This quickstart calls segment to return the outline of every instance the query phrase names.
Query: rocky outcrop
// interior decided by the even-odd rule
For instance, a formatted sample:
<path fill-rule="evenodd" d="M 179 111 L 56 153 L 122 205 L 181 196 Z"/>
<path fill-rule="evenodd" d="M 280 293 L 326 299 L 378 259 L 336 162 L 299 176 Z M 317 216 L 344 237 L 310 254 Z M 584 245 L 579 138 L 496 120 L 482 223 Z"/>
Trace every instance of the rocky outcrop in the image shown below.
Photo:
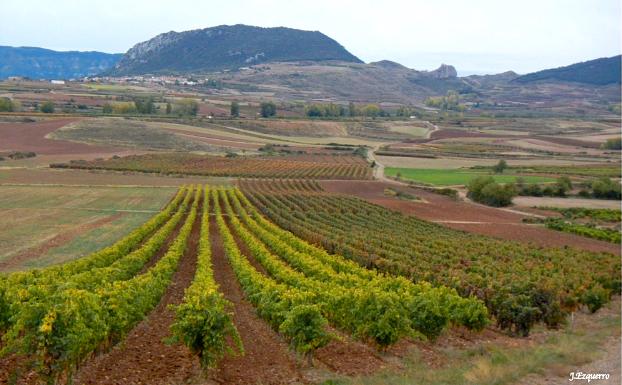
<path fill-rule="evenodd" d="M 431 71 L 430 70 L 427 74 L 431 77 L 437 79 L 445 79 L 456 78 L 457 76 L 457 72 L 454 66 L 451 65 L 441 64 L 441 66 L 435 70 Z"/>

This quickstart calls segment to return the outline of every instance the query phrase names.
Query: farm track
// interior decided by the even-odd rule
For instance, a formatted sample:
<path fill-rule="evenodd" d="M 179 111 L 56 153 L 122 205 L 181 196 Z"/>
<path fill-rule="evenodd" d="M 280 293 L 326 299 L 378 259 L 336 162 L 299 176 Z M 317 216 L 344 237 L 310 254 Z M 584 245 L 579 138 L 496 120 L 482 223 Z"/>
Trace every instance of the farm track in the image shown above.
<path fill-rule="evenodd" d="M 286 343 L 271 329 L 269 325 L 259 318 L 254 308 L 245 298 L 234 272 L 225 255 L 222 239 L 216 223 L 215 216 L 211 215 L 210 220 L 210 241 L 212 249 L 212 258 L 214 277 L 226 299 L 233 303 L 234 317 L 234 322 L 240 335 L 245 351 L 243 356 L 228 356 L 219 362 L 218 368 L 212 371 L 211 376 L 217 383 L 230 385 L 256 383 L 267 385 L 275 384 L 295 384 L 304 382 L 302 373 L 297 367 L 295 358 L 290 352 Z"/>
<path fill-rule="evenodd" d="M 333 340 L 327 345 L 314 352 L 314 359 L 318 361 L 324 366 L 337 373 L 347 375 L 366 375 L 371 374 L 387 366 L 383 360 L 375 351 L 372 347 L 358 341 L 355 341 L 346 334 L 340 332 L 335 330 L 331 330 L 332 333 L 340 336 L 341 340 Z M 239 237 L 234 236 L 237 245 L 241 252 L 251 264 L 253 267 L 266 276 L 270 276 L 266 270 L 252 255 L 246 244 Z M 229 222 L 229 218 L 225 216 L 225 220 L 231 233 L 235 235 L 235 231 Z"/>
<path fill-rule="evenodd" d="M 177 272 L 173 276 L 172 281 L 157 307 L 138 325 L 130 333 L 121 343 L 108 353 L 93 359 L 82 368 L 73 381 L 77 384 L 93 385 L 104 384 L 147 384 L 152 385 L 183 382 L 200 372 L 198 360 L 183 344 L 167 344 L 163 341 L 171 336 L 170 327 L 176 315 L 169 305 L 177 305 L 182 302 L 185 290 L 192 282 L 196 269 L 200 224 L 200 216 L 196 217 L 186 251 L 180 261 Z M 160 259 L 172 242 L 184 221 L 182 219 L 179 225 L 167 240 L 166 244 L 144 268 L 141 274 Z"/>

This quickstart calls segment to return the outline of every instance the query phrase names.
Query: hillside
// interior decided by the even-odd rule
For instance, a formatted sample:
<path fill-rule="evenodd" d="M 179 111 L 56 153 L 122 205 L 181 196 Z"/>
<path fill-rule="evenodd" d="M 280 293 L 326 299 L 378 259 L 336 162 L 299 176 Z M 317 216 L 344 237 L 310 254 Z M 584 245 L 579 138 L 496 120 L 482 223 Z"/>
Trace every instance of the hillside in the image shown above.
<path fill-rule="evenodd" d="M 317 31 L 305 31 L 282 27 L 274 28 L 265 28 L 243 25 L 223 26 L 180 32 L 170 32 L 159 35 L 147 41 L 138 43 L 127 52 L 111 73 L 117 75 L 152 73 L 172 73 L 217 71 L 239 68 L 261 63 L 274 62 L 307 61 L 335 61 L 361 63 L 359 59 L 350 53 L 336 41 Z"/>
<path fill-rule="evenodd" d="M 535 72 L 514 79 L 515 82 L 522 83 L 529 83 L 539 81 L 559 81 L 583 83 L 587 84 L 602 85 L 612 84 L 621 82 L 621 55 L 608 58 L 602 58 L 574 64 L 567 66 Z"/>
<path fill-rule="evenodd" d="M 67 79 L 93 75 L 109 69 L 121 58 L 122 54 L 111 54 L 93 51 L 89 52 L 71 51 L 63 52 L 33 47 L 18 47 L 0 46 L 0 79 L 12 76 L 20 76 L 35 79 Z"/>

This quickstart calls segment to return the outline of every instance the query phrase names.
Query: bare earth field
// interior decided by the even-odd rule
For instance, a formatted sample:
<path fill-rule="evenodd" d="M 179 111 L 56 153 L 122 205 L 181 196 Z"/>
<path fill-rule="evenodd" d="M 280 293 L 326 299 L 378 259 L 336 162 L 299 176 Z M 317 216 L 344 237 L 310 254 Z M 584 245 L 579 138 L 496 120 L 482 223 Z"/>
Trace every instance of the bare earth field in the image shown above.
<path fill-rule="evenodd" d="M 529 242 L 542 246 L 553 246 L 560 247 L 571 246 L 587 250 L 599 252 L 603 251 L 620 254 L 619 246 L 614 244 L 547 229 L 537 226 L 522 223 L 522 219 L 526 216 L 518 213 L 471 203 L 456 201 L 444 196 L 415 188 L 400 188 L 390 183 L 374 181 L 352 181 L 345 183 L 341 181 L 321 181 L 322 188 L 330 192 L 343 193 L 358 196 L 368 201 L 403 213 L 407 215 L 414 215 L 422 219 L 438 223 L 451 228 L 499 238 L 524 242 Z M 407 201 L 385 196 L 384 189 L 388 187 L 403 189 L 424 201 Z"/>
<path fill-rule="evenodd" d="M 0 151 L 32 151 L 38 154 L 45 154 L 49 155 L 62 154 L 110 153 L 115 149 L 105 146 L 93 146 L 85 144 L 59 140 L 54 140 L 46 138 L 47 135 L 62 127 L 80 120 L 75 118 L 68 118 L 66 119 L 53 119 L 30 123 L 0 123 L 0 137 L 2 137 L 2 141 L 0 141 Z"/>

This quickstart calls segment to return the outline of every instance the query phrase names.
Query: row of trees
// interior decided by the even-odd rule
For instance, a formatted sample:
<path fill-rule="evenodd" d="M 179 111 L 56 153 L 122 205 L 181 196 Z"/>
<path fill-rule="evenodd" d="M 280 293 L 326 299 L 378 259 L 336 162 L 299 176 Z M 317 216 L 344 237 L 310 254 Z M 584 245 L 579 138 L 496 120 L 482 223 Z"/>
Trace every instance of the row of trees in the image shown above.
<path fill-rule="evenodd" d="M 426 106 L 440 109 L 444 111 L 455 111 L 462 112 L 465 110 L 465 106 L 462 104 L 460 104 L 460 97 L 458 92 L 451 90 L 444 96 L 436 97 L 428 97 L 425 101 Z"/>
<path fill-rule="evenodd" d="M 316 103 L 305 106 L 305 114 L 309 117 L 352 117 L 356 116 L 377 117 L 383 117 L 390 116 L 390 112 L 383 110 L 378 104 L 370 104 L 360 107 L 351 102 L 347 106 L 330 103 Z M 398 110 L 398 116 L 407 116 L 405 110 Z"/>
<path fill-rule="evenodd" d="M 136 98 L 135 100 L 127 102 L 116 102 L 103 104 L 103 114 L 154 114 L 157 112 L 158 108 L 153 98 L 149 97 L 150 98 Z M 165 112 L 167 115 L 174 114 L 181 116 L 196 116 L 199 108 L 197 101 L 193 99 L 183 99 L 173 103 L 167 102 Z"/>

